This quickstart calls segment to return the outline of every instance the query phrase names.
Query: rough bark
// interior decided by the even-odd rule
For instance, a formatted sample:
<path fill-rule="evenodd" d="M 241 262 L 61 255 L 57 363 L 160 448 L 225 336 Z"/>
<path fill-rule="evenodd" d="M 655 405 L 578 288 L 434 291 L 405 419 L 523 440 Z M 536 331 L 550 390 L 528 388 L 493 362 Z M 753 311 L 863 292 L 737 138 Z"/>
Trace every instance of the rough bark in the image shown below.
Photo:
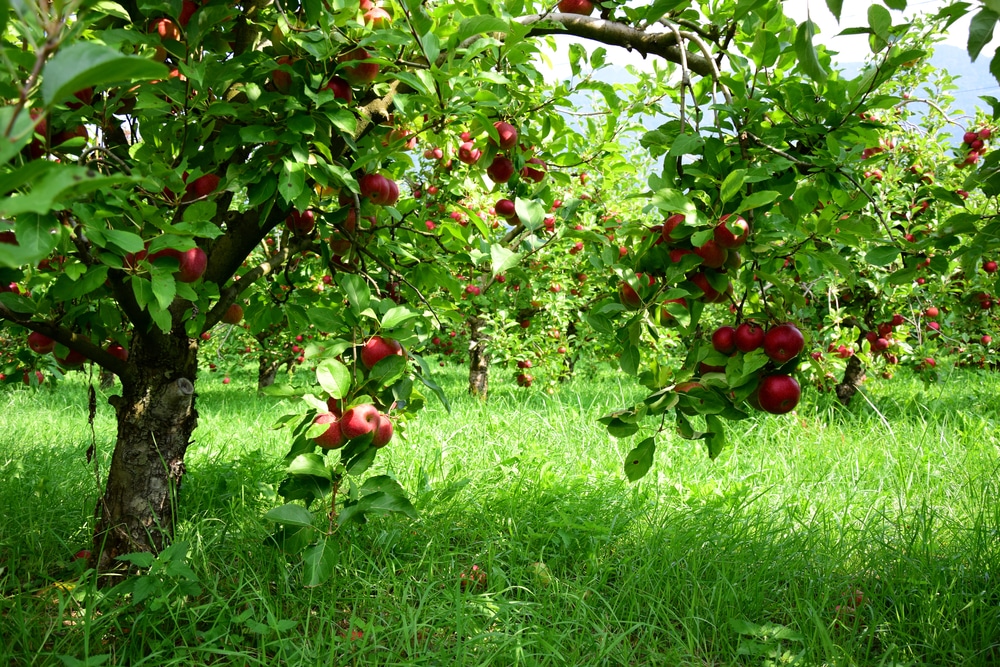
<path fill-rule="evenodd" d="M 488 397 L 488 387 L 489 356 L 486 347 L 487 338 L 482 329 L 483 321 L 474 317 L 469 319 L 470 338 L 469 347 L 469 393 L 484 400 Z"/>
<path fill-rule="evenodd" d="M 94 552 L 99 570 L 114 569 L 116 557 L 125 553 L 141 551 L 159 552 L 168 544 L 174 533 L 176 498 L 185 469 L 184 457 L 197 421 L 194 405 L 194 383 L 197 367 L 197 341 L 180 332 L 170 335 L 135 336 L 131 344 L 127 371 L 122 378 L 122 394 L 109 399 L 117 413 L 118 433 L 104 494 L 96 509 L 97 523 L 94 539 Z"/>
<path fill-rule="evenodd" d="M 848 406 L 862 383 L 864 378 L 864 367 L 857 356 L 852 356 L 848 361 L 842 381 L 836 385 L 835 390 L 838 399 L 844 406 Z"/>
<path fill-rule="evenodd" d="M 569 350 L 563 357 L 562 362 L 562 366 L 559 376 L 559 381 L 564 383 L 571 380 L 575 370 L 576 356 L 573 352 L 573 347 L 571 344 L 575 339 L 578 332 L 576 320 L 572 320 L 567 327 L 565 335 L 566 343 Z"/>

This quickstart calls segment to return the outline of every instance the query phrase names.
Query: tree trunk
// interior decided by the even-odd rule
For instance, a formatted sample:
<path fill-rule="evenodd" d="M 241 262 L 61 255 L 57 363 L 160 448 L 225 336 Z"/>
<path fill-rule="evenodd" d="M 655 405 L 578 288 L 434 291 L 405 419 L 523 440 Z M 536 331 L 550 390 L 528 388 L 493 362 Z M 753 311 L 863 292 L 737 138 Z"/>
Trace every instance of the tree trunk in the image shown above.
<path fill-rule="evenodd" d="M 261 355 L 259 359 L 258 378 L 258 391 L 275 384 L 277 373 L 283 361 L 276 359 L 272 359 L 265 355 Z"/>
<path fill-rule="evenodd" d="M 575 369 L 576 358 L 574 342 L 578 333 L 576 319 L 568 323 L 565 336 L 567 351 L 562 360 L 562 368 L 559 375 L 559 381 L 563 383 L 570 381 L 574 373 Z"/>
<path fill-rule="evenodd" d="M 842 381 L 834 388 L 838 399 L 844 406 L 848 406 L 864 379 L 864 367 L 857 356 L 851 356 L 848 361 Z"/>
<path fill-rule="evenodd" d="M 157 333 L 133 336 L 128 362 L 128 369 L 122 380 L 122 394 L 109 399 L 117 413 L 118 433 L 103 497 L 96 510 L 97 521 L 93 551 L 99 571 L 112 569 L 117 565 L 115 558 L 125 553 L 143 551 L 158 552 L 168 545 L 174 533 L 177 493 L 185 470 L 184 457 L 197 421 L 194 405 L 194 381 L 197 369 L 197 341 L 179 331 L 168 335 Z"/>
<path fill-rule="evenodd" d="M 488 390 L 488 381 L 489 359 L 486 347 L 487 338 L 482 331 L 483 320 L 475 317 L 469 319 L 470 334 L 469 351 L 469 393 L 486 401 Z"/>

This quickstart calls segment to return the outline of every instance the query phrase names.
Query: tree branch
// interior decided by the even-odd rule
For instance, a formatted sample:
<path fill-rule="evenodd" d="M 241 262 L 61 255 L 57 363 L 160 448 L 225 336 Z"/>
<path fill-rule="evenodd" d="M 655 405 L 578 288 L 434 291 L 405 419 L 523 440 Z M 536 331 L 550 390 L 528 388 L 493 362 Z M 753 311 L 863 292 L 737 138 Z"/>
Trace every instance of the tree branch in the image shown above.
<path fill-rule="evenodd" d="M 652 33 L 641 31 L 627 25 L 597 18 L 570 14 L 555 13 L 546 15 L 532 15 L 515 18 L 516 23 L 530 27 L 530 35 L 565 34 L 592 40 L 630 50 L 636 50 L 644 56 L 651 55 L 658 56 L 670 62 L 681 64 L 683 46 L 678 44 L 676 35 L 672 33 Z M 711 76 L 715 69 L 713 61 L 692 53 L 686 53 L 687 65 L 690 70 L 702 76 Z"/>

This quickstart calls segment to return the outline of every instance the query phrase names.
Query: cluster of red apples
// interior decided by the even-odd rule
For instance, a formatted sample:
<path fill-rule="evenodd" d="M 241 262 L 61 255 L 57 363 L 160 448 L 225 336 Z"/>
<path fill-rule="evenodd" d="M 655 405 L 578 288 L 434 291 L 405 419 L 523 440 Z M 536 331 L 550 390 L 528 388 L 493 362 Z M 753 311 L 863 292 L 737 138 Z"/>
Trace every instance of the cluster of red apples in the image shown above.
<path fill-rule="evenodd" d="M 704 293 L 701 298 L 707 303 L 719 303 L 727 300 L 732 291 L 732 284 L 724 271 L 738 268 L 742 260 L 739 250 L 748 240 L 750 229 L 746 220 L 740 216 L 722 215 L 713 230 L 712 236 L 697 247 L 692 245 L 689 238 L 682 237 L 678 231 L 685 219 L 685 215 L 677 213 L 668 217 L 662 226 L 653 226 L 652 231 L 659 234 L 653 245 L 665 244 L 669 251 L 668 255 L 670 264 L 679 264 L 688 255 L 696 255 L 700 260 L 700 265 L 685 277 Z M 651 275 L 647 277 L 637 274 L 640 278 L 640 292 L 627 282 L 619 283 L 619 299 L 628 310 L 639 310 L 646 306 L 640 293 L 655 286 L 655 279 Z M 676 303 L 686 308 L 688 304 L 684 298 L 669 300 L 665 303 Z M 664 310 L 664 318 L 669 319 L 669 314 Z"/>
<path fill-rule="evenodd" d="M 341 399 L 331 398 L 327 402 L 328 411 L 315 416 L 314 424 L 327 425 L 327 429 L 318 436 L 314 438 L 314 442 L 324 449 L 339 449 L 352 440 L 370 435 L 372 448 L 380 448 L 389 443 L 393 435 L 393 422 L 374 405 L 370 403 L 361 403 L 343 410 Z M 376 335 L 371 337 L 361 349 L 360 358 L 362 365 L 370 371 L 380 361 L 387 357 L 394 355 L 405 357 L 405 352 L 399 342 L 393 339 Z"/>
<path fill-rule="evenodd" d="M 977 163 L 986 149 L 986 143 L 991 136 L 992 132 L 990 127 L 985 127 L 978 130 L 971 130 L 966 132 L 963 136 L 963 143 L 962 147 L 965 151 L 965 155 L 958 164 L 959 167 L 971 166 Z"/>
<path fill-rule="evenodd" d="M 801 396 L 800 384 L 792 376 L 777 370 L 798 356 L 804 350 L 804 337 L 798 328 L 790 323 L 775 325 L 766 331 L 755 322 L 744 322 L 736 327 L 722 326 L 714 331 L 711 338 L 712 346 L 715 351 L 728 357 L 749 353 L 762 349 L 764 353 L 773 363 L 763 367 L 759 372 L 757 389 L 748 397 L 748 403 L 753 407 L 772 414 L 784 414 L 795 408 Z M 677 385 L 675 391 L 684 392 L 701 385 L 697 381 Z M 708 366 L 701 364 L 702 373 L 714 372 L 719 373 L 725 372 L 725 366 Z"/>
<path fill-rule="evenodd" d="M 56 341 L 42 333 L 33 331 L 27 335 L 27 347 L 40 356 L 54 353 L 56 348 Z M 63 356 L 55 356 L 56 361 L 63 369 L 75 369 L 80 367 L 87 361 L 87 357 L 81 353 L 74 350 L 70 350 Z M 128 358 L 128 351 L 117 342 L 111 342 L 105 350 L 110 354 L 124 361 Z"/>

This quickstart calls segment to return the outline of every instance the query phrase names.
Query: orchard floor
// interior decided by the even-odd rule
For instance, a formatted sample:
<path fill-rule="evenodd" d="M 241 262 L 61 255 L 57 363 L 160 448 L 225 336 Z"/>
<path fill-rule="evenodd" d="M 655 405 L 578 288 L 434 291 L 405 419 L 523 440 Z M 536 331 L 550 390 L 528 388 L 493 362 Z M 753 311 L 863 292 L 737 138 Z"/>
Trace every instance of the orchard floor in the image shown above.
<path fill-rule="evenodd" d="M 464 396 L 460 368 L 440 375 L 453 404 L 450 415 L 433 398 L 409 430 L 408 442 L 393 441 L 374 468 L 394 474 L 413 497 L 421 519 L 381 517 L 343 531 L 344 549 L 333 581 L 305 589 L 297 563 L 262 544 L 272 528 L 261 516 L 282 501 L 275 494 L 288 435 L 270 428 L 283 411 L 281 400 L 256 396 L 249 371 L 226 386 L 213 374 L 198 381 L 200 425 L 190 451 L 174 560 L 163 558 L 141 578 L 146 600 L 96 587 L 70 556 L 87 545 L 99 486 L 84 453 L 94 440 L 103 476 L 114 437 L 112 412 L 101 393 L 93 437 L 87 422 L 86 378 L 75 377 L 54 391 L 4 386 L 0 403 L 0 665 L 443 665 L 1000 665 L 1000 375 L 955 370 L 946 384 L 926 387 L 911 376 L 870 383 L 849 412 L 836 408 L 827 397 L 808 390 L 796 414 L 759 418 L 730 426 L 732 446 L 712 462 L 699 444 L 664 436 L 647 478 L 630 485 L 621 472 L 622 458 L 636 440 L 615 441 L 595 419 L 642 396 L 630 380 L 606 370 L 583 375 L 551 395 L 504 385 L 511 373 L 494 376 L 494 393 L 486 405 Z M 461 574 L 486 573 L 481 585 L 460 586 Z"/>

